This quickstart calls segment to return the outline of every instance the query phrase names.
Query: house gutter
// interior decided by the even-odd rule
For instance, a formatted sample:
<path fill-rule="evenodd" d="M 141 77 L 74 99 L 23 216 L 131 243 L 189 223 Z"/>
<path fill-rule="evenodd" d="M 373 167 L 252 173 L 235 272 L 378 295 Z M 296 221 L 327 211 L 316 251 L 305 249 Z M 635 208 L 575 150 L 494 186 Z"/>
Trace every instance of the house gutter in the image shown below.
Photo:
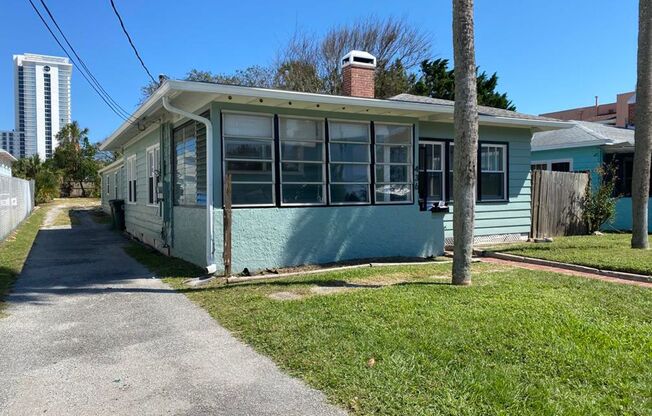
<path fill-rule="evenodd" d="M 163 107 L 168 111 L 196 121 L 204 124 L 206 128 L 206 133 L 207 137 L 206 146 L 207 155 L 206 158 L 206 183 L 207 187 L 206 198 L 206 247 L 206 269 L 209 274 L 214 274 L 217 270 L 214 254 L 215 250 L 214 244 L 213 185 L 213 128 L 211 120 L 172 106 L 169 102 L 169 98 L 163 95 L 162 100 Z"/>

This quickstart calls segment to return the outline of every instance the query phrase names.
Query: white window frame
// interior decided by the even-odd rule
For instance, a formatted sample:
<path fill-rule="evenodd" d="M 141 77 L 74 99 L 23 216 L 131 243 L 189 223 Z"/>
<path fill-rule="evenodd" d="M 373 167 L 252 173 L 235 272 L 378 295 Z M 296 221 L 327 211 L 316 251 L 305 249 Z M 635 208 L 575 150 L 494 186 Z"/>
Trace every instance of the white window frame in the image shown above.
<path fill-rule="evenodd" d="M 340 119 L 328 119 L 328 127 L 330 132 L 332 123 L 338 123 L 361 124 L 366 125 L 369 140 L 365 142 L 356 141 L 334 140 L 329 136 L 328 144 L 329 148 L 328 157 L 328 182 L 329 186 L 328 193 L 328 204 L 333 206 L 348 205 L 372 205 L 372 193 L 375 185 L 372 180 L 371 174 L 371 170 L 373 166 L 371 156 L 372 146 L 371 121 Z M 331 171 L 330 167 L 333 164 L 367 165 L 367 175 L 368 181 L 366 181 L 368 201 L 362 202 L 333 202 L 330 188 L 333 184 L 338 185 L 360 185 L 364 183 L 360 182 L 339 182 L 333 183 L 331 176 Z M 343 162 L 331 160 L 332 154 L 330 147 L 331 143 L 366 145 L 367 149 L 367 162 Z"/>
<path fill-rule="evenodd" d="M 147 198 L 146 205 L 152 207 L 159 207 L 157 192 L 158 185 L 160 178 L 160 144 L 156 144 L 151 146 L 146 149 L 146 169 L 147 191 Z M 155 165 L 154 170 L 159 172 L 159 176 L 152 176 L 152 166 L 150 166 L 150 154 L 152 157 Z M 150 179 L 153 178 L 153 184 L 154 188 L 151 192 L 154 201 L 150 203 L 149 199 L 150 191 Z"/>
<path fill-rule="evenodd" d="M 137 155 L 135 154 L 127 157 L 127 176 L 128 182 L 127 203 L 132 205 L 137 203 L 137 194 L 136 196 L 137 188 Z"/>
<path fill-rule="evenodd" d="M 429 202 L 439 202 L 447 200 L 446 190 L 446 186 L 448 174 L 447 167 L 446 169 L 448 156 L 447 151 L 446 142 L 442 141 L 428 140 L 421 140 L 419 144 L 428 145 L 439 146 L 441 150 L 441 170 L 427 169 L 427 165 L 427 161 L 424 161 L 426 165 L 422 171 L 426 171 L 426 193 L 428 188 L 427 177 L 427 173 L 441 173 L 442 177 L 441 184 L 441 191 L 442 199 L 439 201 L 429 201 L 427 194 L 425 201 L 427 207 Z"/>
<path fill-rule="evenodd" d="M 276 149 L 276 134 L 274 125 L 275 113 L 253 112 L 222 110 L 221 113 L 221 122 L 224 126 L 224 117 L 230 115 L 250 115 L 262 117 L 267 117 L 270 119 L 272 135 L 270 139 L 271 145 L 271 160 L 265 159 L 252 159 L 230 158 L 226 158 L 226 139 L 229 138 L 239 139 L 266 140 L 266 138 L 246 136 L 227 136 L 225 133 L 226 128 L 222 128 L 222 164 L 223 168 L 222 175 L 222 183 L 226 185 L 227 166 L 227 162 L 232 161 L 253 162 L 267 162 L 271 163 L 272 182 L 271 181 L 272 191 L 272 202 L 267 204 L 232 204 L 233 207 L 271 207 L 276 206 L 276 164 L 277 160 Z M 232 185 L 236 183 L 239 184 L 249 184 L 270 185 L 270 182 L 250 181 L 232 181 Z"/>
<path fill-rule="evenodd" d="M 117 170 L 114 174 L 114 199 L 118 199 L 118 172 Z"/>
<path fill-rule="evenodd" d="M 508 145 L 504 143 L 480 143 L 480 153 L 478 162 L 480 166 L 480 177 L 478 178 L 482 183 L 482 173 L 499 173 L 503 174 L 503 187 L 504 194 L 503 198 L 493 199 L 483 199 L 480 191 L 477 196 L 479 202 L 503 202 L 508 200 L 509 189 L 508 188 L 508 159 L 507 155 L 508 151 Z M 502 156 L 503 162 L 502 164 L 503 170 L 483 170 L 482 165 L 482 148 L 493 148 L 491 147 L 503 148 Z"/>
<path fill-rule="evenodd" d="M 374 127 L 377 125 L 389 125 L 409 127 L 410 141 L 408 145 L 408 163 L 379 162 L 374 160 L 373 169 L 375 170 L 377 166 L 407 166 L 407 182 L 401 182 L 379 181 L 379 178 L 374 175 L 373 194 L 375 204 L 380 205 L 388 205 L 413 204 L 414 200 L 414 151 L 414 133 L 413 125 L 408 123 L 374 122 Z M 393 185 L 391 184 L 406 185 L 410 188 L 410 198 L 403 201 L 380 201 L 376 199 L 377 185 Z M 391 147 L 403 147 L 407 145 L 403 144 L 392 144 L 378 143 L 376 135 L 376 129 L 374 129 L 374 158 L 376 154 L 376 150 L 380 147 L 384 149 L 391 149 Z"/>
<path fill-rule="evenodd" d="M 110 181 L 111 175 L 112 174 L 108 173 L 103 177 L 105 177 L 106 183 L 106 194 L 109 198 L 110 197 L 111 185 Z"/>
<path fill-rule="evenodd" d="M 532 165 L 539 164 L 543 165 L 544 163 L 546 166 L 546 170 L 551 172 L 552 168 L 552 164 L 557 163 L 569 163 L 569 172 L 573 172 L 573 159 L 551 159 L 547 160 L 532 160 L 530 164 Z"/>
<path fill-rule="evenodd" d="M 324 118 L 316 117 L 310 117 L 286 115 L 278 114 L 279 126 L 279 156 L 278 160 L 280 177 L 280 206 L 325 206 L 328 202 L 326 185 L 327 171 L 328 163 L 326 159 L 326 146 L 328 145 L 326 141 L 326 123 Z M 280 123 L 282 119 L 298 119 L 311 120 L 319 122 L 321 127 L 321 141 L 305 140 L 287 140 L 284 142 L 293 143 L 322 143 L 322 157 L 321 161 L 312 161 L 284 159 L 283 152 L 283 145 L 284 141 L 281 136 Z M 283 162 L 294 163 L 322 164 L 322 182 L 287 182 L 283 180 Z M 321 185 L 323 198 L 322 202 L 314 203 L 285 203 L 283 196 L 283 184 L 294 184 Z"/>

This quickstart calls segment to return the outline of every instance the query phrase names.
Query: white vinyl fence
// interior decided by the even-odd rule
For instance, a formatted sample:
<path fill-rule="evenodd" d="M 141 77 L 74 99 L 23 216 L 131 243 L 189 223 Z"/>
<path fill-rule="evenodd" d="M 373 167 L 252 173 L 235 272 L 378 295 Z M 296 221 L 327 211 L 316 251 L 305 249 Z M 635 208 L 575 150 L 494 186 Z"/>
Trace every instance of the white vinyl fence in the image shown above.
<path fill-rule="evenodd" d="M 6 176 L 0 176 L 0 241 L 4 240 L 32 211 L 34 207 L 34 182 Z"/>

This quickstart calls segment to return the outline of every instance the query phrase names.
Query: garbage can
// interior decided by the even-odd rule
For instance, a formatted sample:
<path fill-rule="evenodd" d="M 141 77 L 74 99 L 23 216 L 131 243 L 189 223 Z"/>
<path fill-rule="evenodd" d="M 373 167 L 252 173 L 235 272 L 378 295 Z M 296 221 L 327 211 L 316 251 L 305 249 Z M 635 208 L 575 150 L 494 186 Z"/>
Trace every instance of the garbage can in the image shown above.
<path fill-rule="evenodd" d="M 109 202 L 111 209 L 113 224 L 113 228 L 122 232 L 125 228 L 124 200 L 120 199 L 109 200 Z"/>

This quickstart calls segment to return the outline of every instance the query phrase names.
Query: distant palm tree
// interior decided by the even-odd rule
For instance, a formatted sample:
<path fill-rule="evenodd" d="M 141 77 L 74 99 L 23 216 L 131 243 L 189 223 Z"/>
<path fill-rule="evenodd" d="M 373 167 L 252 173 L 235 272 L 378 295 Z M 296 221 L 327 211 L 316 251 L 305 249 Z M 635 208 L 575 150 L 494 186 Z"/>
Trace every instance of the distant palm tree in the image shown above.
<path fill-rule="evenodd" d="M 65 143 L 73 143 L 76 149 L 79 150 L 80 144 L 84 139 L 88 137 L 89 128 L 81 128 L 76 120 L 72 122 L 67 124 L 57 133 L 56 137 L 60 144 Z"/>
<path fill-rule="evenodd" d="M 15 162 L 12 166 L 12 170 L 13 176 L 25 179 L 35 179 L 37 175 L 42 167 L 42 163 L 38 154 L 36 154 L 30 157 L 22 158 Z"/>

